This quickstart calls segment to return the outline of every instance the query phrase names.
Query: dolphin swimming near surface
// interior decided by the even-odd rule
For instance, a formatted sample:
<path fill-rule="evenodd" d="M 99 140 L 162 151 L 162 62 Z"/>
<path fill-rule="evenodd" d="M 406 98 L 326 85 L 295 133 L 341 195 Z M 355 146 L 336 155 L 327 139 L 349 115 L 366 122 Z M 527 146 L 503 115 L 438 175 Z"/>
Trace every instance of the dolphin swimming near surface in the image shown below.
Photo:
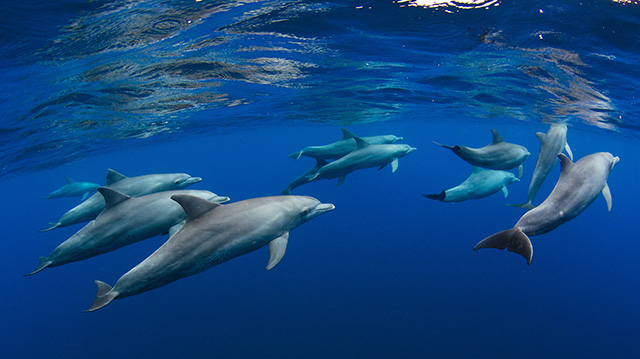
<path fill-rule="evenodd" d="M 81 196 L 81 200 L 84 201 L 92 191 L 96 190 L 100 185 L 96 183 L 84 182 L 76 182 L 71 179 L 68 175 L 65 179 L 66 180 L 66 184 L 60 188 L 52 192 L 46 196 L 47 199 L 51 199 L 63 197 L 70 197 Z"/>
<path fill-rule="evenodd" d="M 391 162 L 392 173 L 396 171 L 398 167 L 398 159 L 418 149 L 404 144 L 380 144 L 374 145 L 370 144 L 363 139 L 356 136 L 354 138 L 357 144 L 356 150 L 337 160 L 329 163 L 318 158 L 318 165 L 323 165 L 314 173 L 307 175 L 306 179 L 310 182 L 316 180 L 338 178 L 337 186 L 340 186 L 344 181 L 346 175 L 356 170 L 374 167 L 381 169 Z"/>
<path fill-rule="evenodd" d="M 190 185 L 201 181 L 201 177 L 191 177 L 190 175 L 182 173 L 162 174 L 155 174 L 132 177 L 125 176 L 109 168 L 105 187 L 109 187 L 132 197 L 138 197 L 147 194 L 163 191 L 183 189 Z M 80 204 L 63 214 L 61 218 L 55 223 L 51 223 L 47 229 L 42 230 L 42 232 L 54 229 L 92 220 L 96 218 L 104 208 L 105 204 L 103 196 L 98 192 Z"/>
<path fill-rule="evenodd" d="M 509 204 L 509 206 L 518 207 L 529 209 L 534 208 L 532 201 L 546 178 L 552 170 L 558 160 L 558 154 L 565 150 L 572 161 L 573 159 L 573 154 L 566 140 L 567 126 L 564 124 L 552 124 L 550 128 L 546 134 L 540 132 L 536 133 L 541 145 L 533 175 L 529 188 L 527 202 L 520 204 Z"/>
<path fill-rule="evenodd" d="M 520 180 L 514 174 L 510 172 L 486 169 L 479 167 L 474 167 L 472 173 L 464 182 L 457 186 L 437 194 L 423 195 L 428 198 L 438 200 L 444 202 L 461 202 L 470 199 L 478 199 L 486 197 L 499 191 L 503 191 L 504 197 L 508 196 L 507 186 Z"/>
<path fill-rule="evenodd" d="M 481 148 L 472 148 L 464 146 L 449 146 L 434 142 L 435 144 L 452 150 L 458 156 L 469 163 L 474 166 L 497 170 L 507 170 L 518 167 L 518 178 L 522 178 L 523 168 L 522 164 L 530 154 L 528 150 L 523 146 L 511 143 L 504 142 L 504 141 L 495 129 L 491 129 L 493 136 L 492 143 Z"/>
<path fill-rule="evenodd" d="M 270 254 L 267 269 L 272 269 L 284 256 L 290 231 L 308 221 L 335 208 L 332 204 L 324 204 L 312 197 L 300 196 L 282 196 L 255 198 L 226 205 L 222 205 L 189 195 L 180 194 L 171 197 L 184 208 L 187 216 L 186 222 L 183 227 L 157 250 L 142 262 L 121 277 L 113 287 L 99 281 L 95 281 L 98 287 L 95 301 L 87 311 L 95 311 L 109 304 L 112 300 L 128 297 L 166 285 L 181 278 L 194 275 L 221 263 L 253 251 L 268 245 Z"/>
<path fill-rule="evenodd" d="M 501 231 L 482 240 L 475 246 L 474 250 L 485 248 L 507 249 L 523 256 L 530 265 L 533 253 L 533 248 L 528 236 L 533 236 L 548 233 L 562 224 L 578 216 L 602 193 L 606 201 L 609 212 L 612 205 L 611 193 L 607 184 L 608 175 L 619 159 L 607 152 L 598 152 L 585 157 L 574 163 L 564 154 L 558 154 L 561 162 L 561 175 L 550 195 L 537 207 L 530 210 L 523 215 L 512 229 Z"/>
<path fill-rule="evenodd" d="M 346 155 L 356 149 L 356 143 L 354 139 L 355 135 L 346 129 L 342 128 L 343 136 L 342 140 L 327 145 L 319 146 L 309 146 L 288 156 L 298 160 L 302 155 L 319 159 L 338 159 Z M 401 137 L 397 137 L 393 135 L 384 135 L 380 136 L 361 137 L 370 144 L 392 144 L 404 139 Z"/>
<path fill-rule="evenodd" d="M 102 187 L 97 189 L 102 195 L 106 203 L 105 208 L 96 219 L 90 222 L 78 232 L 54 249 L 48 257 L 40 257 L 37 269 L 27 275 L 32 275 L 48 267 L 54 267 L 73 262 L 88 259 L 146 239 L 165 234 L 176 227 L 181 227 L 186 215 L 182 207 L 170 197 L 176 194 L 187 194 L 218 203 L 224 203 L 229 201 L 228 197 L 219 196 L 212 192 L 200 190 L 183 190 L 158 192 L 134 198 L 107 187 Z"/>

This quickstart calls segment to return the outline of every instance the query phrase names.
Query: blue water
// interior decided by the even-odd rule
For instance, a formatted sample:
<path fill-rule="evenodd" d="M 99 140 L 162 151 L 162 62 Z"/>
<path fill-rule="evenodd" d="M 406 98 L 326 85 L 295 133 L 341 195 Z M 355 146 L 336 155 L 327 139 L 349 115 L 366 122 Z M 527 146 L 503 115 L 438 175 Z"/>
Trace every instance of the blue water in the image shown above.
<path fill-rule="evenodd" d="M 65 1 L 4 2 L 0 20 L 0 217 L 5 221 L 0 263 L 2 286 L 0 344 L 3 358 L 549 358 L 634 358 L 640 356 L 640 285 L 638 280 L 637 201 L 640 64 L 640 4 L 636 1 L 468 1 L 428 7 L 429 1 L 306 2 L 280 1 Z M 369 169 L 350 174 L 339 188 L 334 180 L 309 183 L 291 192 L 335 204 L 336 209 L 292 230 L 286 255 L 274 270 L 264 270 L 269 256 L 265 248 L 155 290 L 117 301 L 94 313 L 82 313 L 94 300 L 96 279 L 112 284 L 167 240 L 160 236 L 104 255 L 22 277 L 34 269 L 38 260 L 81 228 L 81 224 L 41 233 L 37 232 L 79 202 L 79 198 L 44 199 L 47 194 L 63 185 L 65 177 L 104 184 L 108 167 L 129 176 L 182 171 L 204 179 L 191 189 L 206 189 L 239 200 L 277 194 L 315 162 L 307 157 L 296 161 L 286 156 L 306 146 L 338 141 L 341 126 L 363 136 L 394 134 L 419 150 L 400 159 L 398 171 Z M 483 237 L 513 226 L 524 212 L 504 204 L 524 202 L 540 145 L 534 133 L 546 132 L 550 122 L 568 123 L 568 140 L 576 160 L 599 150 L 621 157 L 608 180 L 614 204 L 610 213 L 602 196 L 577 218 L 544 235 L 533 237 L 534 257 L 529 267 L 521 256 L 501 250 L 471 250 Z M 525 145 L 530 152 L 522 182 L 510 185 L 508 199 L 499 193 L 480 200 L 451 204 L 425 199 L 420 193 L 436 193 L 459 184 L 472 172 L 469 165 L 431 141 L 480 147 L 490 143 L 492 127 L 507 141 Z M 551 191 L 559 175 L 559 164 L 546 180 L 534 202 L 540 203 Z"/>

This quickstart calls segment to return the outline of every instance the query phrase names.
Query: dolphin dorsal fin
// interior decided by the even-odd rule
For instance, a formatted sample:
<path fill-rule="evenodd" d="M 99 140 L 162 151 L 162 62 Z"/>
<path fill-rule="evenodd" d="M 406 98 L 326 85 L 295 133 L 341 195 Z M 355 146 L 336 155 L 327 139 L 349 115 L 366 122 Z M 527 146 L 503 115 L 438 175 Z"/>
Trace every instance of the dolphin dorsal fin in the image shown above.
<path fill-rule="evenodd" d="M 126 200 L 131 199 L 131 197 L 123 193 L 108 187 L 101 187 L 96 190 L 104 197 L 105 203 L 105 209 L 113 207 L 122 202 Z"/>
<path fill-rule="evenodd" d="M 343 139 L 350 139 L 356 137 L 352 132 L 344 128 L 341 128 L 341 129 L 343 133 Z"/>
<path fill-rule="evenodd" d="M 366 140 L 360 137 L 356 136 L 352 137 L 355 139 L 357 145 L 357 149 L 365 148 L 366 147 L 370 145 Z"/>
<path fill-rule="evenodd" d="M 127 176 L 121 174 L 114 170 L 108 168 L 108 172 L 106 180 L 106 186 L 110 186 L 119 181 L 125 178 L 127 178 Z"/>
<path fill-rule="evenodd" d="M 569 172 L 575 165 L 567 156 L 562 153 L 558 154 L 558 156 L 560 160 L 561 168 L 561 172 L 560 176 L 562 177 L 564 174 Z"/>
<path fill-rule="evenodd" d="M 315 164 L 314 168 L 318 169 L 328 164 L 328 161 L 327 161 L 323 159 L 316 158 L 316 166 Z"/>
<path fill-rule="evenodd" d="M 546 136 L 546 134 L 541 132 L 537 132 L 536 135 L 539 140 L 540 144 L 542 145 L 544 143 Z"/>
<path fill-rule="evenodd" d="M 495 129 L 491 129 L 491 130 L 493 137 L 492 144 L 497 144 L 503 142 L 504 142 L 500 135 L 498 133 Z"/>
<path fill-rule="evenodd" d="M 74 180 L 67 176 L 65 178 L 66 184 L 70 184 L 74 183 Z"/>
<path fill-rule="evenodd" d="M 180 204 L 183 208 L 187 216 L 187 222 L 192 220 L 204 214 L 221 206 L 223 206 L 218 203 L 214 202 L 198 197 L 190 195 L 184 194 L 176 194 L 171 196 L 171 199 L 175 201 Z"/>

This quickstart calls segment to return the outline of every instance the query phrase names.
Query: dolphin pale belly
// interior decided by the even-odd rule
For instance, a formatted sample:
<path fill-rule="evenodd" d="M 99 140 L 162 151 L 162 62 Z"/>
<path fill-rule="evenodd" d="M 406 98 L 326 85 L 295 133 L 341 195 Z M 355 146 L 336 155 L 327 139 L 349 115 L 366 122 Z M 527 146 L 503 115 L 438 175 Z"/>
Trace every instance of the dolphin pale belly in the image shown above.
<path fill-rule="evenodd" d="M 481 199 L 497 192 L 501 190 L 506 198 L 508 194 L 507 186 L 520 180 L 512 173 L 504 171 L 491 170 L 478 167 L 474 167 L 472 174 L 461 184 L 438 194 L 422 195 L 428 198 L 438 200 L 444 202 L 459 202 L 471 199 Z"/>

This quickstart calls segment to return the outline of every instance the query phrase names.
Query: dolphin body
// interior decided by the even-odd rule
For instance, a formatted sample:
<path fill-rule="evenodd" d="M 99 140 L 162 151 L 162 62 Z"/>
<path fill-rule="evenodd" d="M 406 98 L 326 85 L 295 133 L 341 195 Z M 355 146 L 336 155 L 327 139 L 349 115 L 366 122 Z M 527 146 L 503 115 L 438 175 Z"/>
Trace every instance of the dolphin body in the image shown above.
<path fill-rule="evenodd" d="M 65 179 L 66 179 L 66 184 L 60 188 L 52 192 L 46 196 L 47 199 L 51 199 L 63 197 L 70 197 L 81 196 L 81 200 L 84 201 L 92 191 L 96 190 L 100 185 L 96 183 L 84 182 L 76 182 L 71 179 L 68 175 Z"/>
<path fill-rule="evenodd" d="M 404 144 L 370 144 L 365 140 L 356 136 L 354 138 L 357 144 L 357 148 L 352 152 L 337 160 L 329 163 L 323 160 L 318 160 L 318 165 L 322 165 L 315 173 L 311 173 L 306 176 L 307 183 L 316 180 L 338 178 L 337 186 L 339 186 L 344 182 L 346 175 L 356 170 L 374 167 L 381 169 L 391 162 L 392 172 L 396 171 L 398 167 L 398 159 L 418 149 Z"/>
<path fill-rule="evenodd" d="M 520 180 L 512 173 L 504 171 L 491 170 L 478 167 L 474 167 L 472 173 L 464 182 L 457 186 L 437 194 L 423 195 L 428 198 L 438 200 L 444 202 L 461 202 L 470 199 L 478 199 L 486 197 L 499 191 L 503 191 L 504 197 L 508 196 L 507 186 Z"/>
<path fill-rule="evenodd" d="M 127 177 L 109 168 L 106 180 L 106 186 L 114 189 L 132 197 L 137 197 L 148 194 L 162 191 L 177 190 L 185 188 L 190 185 L 201 181 L 201 177 L 191 177 L 190 175 L 182 173 L 162 174 L 155 174 L 132 177 Z M 90 221 L 96 218 L 105 207 L 105 202 L 103 197 L 100 193 L 96 193 L 80 204 L 63 214 L 61 218 L 55 223 L 51 223 L 49 227 L 41 232 L 52 230 L 55 228 L 68 226 L 78 223 Z"/>
<path fill-rule="evenodd" d="M 338 159 L 348 154 L 356 149 L 356 142 L 353 138 L 357 137 L 347 129 L 342 128 L 343 136 L 342 140 L 323 146 L 309 146 L 288 156 L 298 160 L 302 155 L 319 159 Z M 401 137 L 397 137 L 393 135 L 384 135 L 380 136 L 362 137 L 362 138 L 371 144 L 392 144 L 404 139 Z"/>
<path fill-rule="evenodd" d="M 567 126 L 563 124 L 553 124 L 546 134 L 540 132 L 536 133 L 541 145 L 533 175 L 529 188 L 527 202 L 520 204 L 510 204 L 510 206 L 528 209 L 533 209 L 532 201 L 546 178 L 552 170 L 558 160 L 558 155 L 565 149 L 571 160 L 573 160 L 573 154 L 566 140 Z"/>
<path fill-rule="evenodd" d="M 186 214 L 180 205 L 171 199 L 172 194 L 187 194 L 219 203 L 229 202 L 229 197 L 222 197 L 208 191 L 194 190 L 162 191 L 134 198 L 107 187 L 102 187 L 97 189 L 104 197 L 106 204 L 105 208 L 98 217 L 53 250 L 49 257 L 40 257 L 36 270 L 27 275 L 32 275 L 48 267 L 54 267 L 73 262 L 87 259 L 153 237 L 175 231 L 181 226 L 186 218 Z"/>
<path fill-rule="evenodd" d="M 452 150 L 458 156 L 469 163 L 474 166 L 497 170 L 507 170 L 518 167 L 518 178 L 522 178 L 523 168 L 522 164 L 530 154 L 524 146 L 505 142 L 495 129 L 491 129 L 493 136 L 492 143 L 481 148 L 472 148 L 464 146 L 449 146 L 434 142 L 438 145 Z"/>
<path fill-rule="evenodd" d="M 281 192 L 284 195 L 289 195 L 292 190 L 300 186 L 309 182 L 309 178 L 314 174 L 322 167 L 328 163 L 325 161 L 320 159 L 316 159 L 316 165 L 308 171 L 303 174 L 297 178 L 292 182 L 289 185 L 286 189 Z"/>
<path fill-rule="evenodd" d="M 561 162 L 561 175 L 550 195 L 537 207 L 529 211 L 522 216 L 512 229 L 501 231 L 482 240 L 475 246 L 474 250 L 485 248 L 507 249 L 523 256 L 530 265 L 533 253 L 533 247 L 528 237 L 549 232 L 566 222 L 578 216 L 596 199 L 599 193 L 603 194 L 610 212 L 612 204 L 611 194 L 607 183 L 608 175 L 619 159 L 607 152 L 598 152 L 585 157 L 574 163 L 568 157 L 563 154 L 558 155 Z"/>
<path fill-rule="evenodd" d="M 112 300 L 128 297 L 166 285 L 181 278 L 193 275 L 226 261 L 258 249 L 268 244 L 270 253 L 267 269 L 272 269 L 284 256 L 290 231 L 321 214 L 331 211 L 335 208 L 332 204 L 323 204 L 314 198 L 302 196 L 282 196 L 255 198 L 226 205 L 222 205 L 189 195 L 179 194 L 171 197 L 183 207 L 187 217 L 186 222 L 180 230 L 151 255 L 120 278 L 113 288 L 100 281 L 96 281 L 98 290 L 94 304 L 86 311 L 95 311 L 109 304 Z"/>

